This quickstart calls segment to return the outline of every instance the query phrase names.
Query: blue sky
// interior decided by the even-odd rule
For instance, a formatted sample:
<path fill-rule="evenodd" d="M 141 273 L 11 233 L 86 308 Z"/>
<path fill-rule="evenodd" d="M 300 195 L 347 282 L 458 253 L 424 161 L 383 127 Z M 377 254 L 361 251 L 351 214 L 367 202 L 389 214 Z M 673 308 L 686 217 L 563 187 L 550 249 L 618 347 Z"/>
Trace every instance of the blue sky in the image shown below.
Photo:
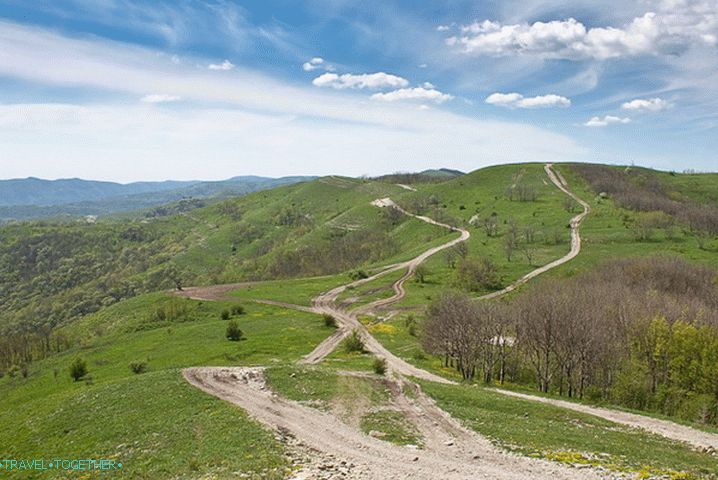
<path fill-rule="evenodd" d="M 343 174 L 358 175 L 448 167 L 469 171 L 490 164 L 527 161 L 589 161 L 650 166 L 665 169 L 718 170 L 718 0 L 558 1 L 311 1 L 183 1 L 85 0 L 32 2 L 4 0 L 0 6 L 0 178 L 35 176 L 46 178 L 78 177 L 109 180 L 216 179 L 239 175 Z"/>

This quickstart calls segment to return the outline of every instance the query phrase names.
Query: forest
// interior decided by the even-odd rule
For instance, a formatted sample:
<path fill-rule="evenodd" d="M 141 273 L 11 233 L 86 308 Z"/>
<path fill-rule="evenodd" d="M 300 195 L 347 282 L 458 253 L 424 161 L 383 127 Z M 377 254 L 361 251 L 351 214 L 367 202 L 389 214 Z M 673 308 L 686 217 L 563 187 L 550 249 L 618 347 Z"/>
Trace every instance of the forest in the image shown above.
<path fill-rule="evenodd" d="M 478 302 L 461 292 L 445 292 L 429 306 L 421 337 L 425 350 L 442 357 L 445 365 L 454 368 L 467 380 L 531 385 L 543 392 L 618 404 L 627 407 L 658 412 L 697 422 L 718 424 L 718 271 L 673 257 L 655 256 L 641 259 L 614 260 L 593 271 L 570 278 L 542 282 L 512 301 Z"/>

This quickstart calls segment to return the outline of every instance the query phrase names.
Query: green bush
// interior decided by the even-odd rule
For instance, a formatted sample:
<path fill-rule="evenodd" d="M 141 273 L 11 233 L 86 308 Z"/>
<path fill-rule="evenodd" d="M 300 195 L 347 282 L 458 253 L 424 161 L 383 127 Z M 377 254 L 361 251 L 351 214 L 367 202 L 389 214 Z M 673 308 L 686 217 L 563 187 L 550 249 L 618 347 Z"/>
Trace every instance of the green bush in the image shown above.
<path fill-rule="evenodd" d="M 364 353 L 365 351 L 365 344 L 358 331 L 354 330 L 343 342 L 343 347 L 347 353 L 351 353 L 355 352 Z"/>
<path fill-rule="evenodd" d="M 7 375 L 11 378 L 15 378 L 20 372 L 20 368 L 16 365 L 12 365 L 8 370 Z"/>
<path fill-rule="evenodd" d="M 70 369 L 70 375 L 74 381 L 77 381 L 84 377 L 88 373 L 87 366 L 85 361 L 79 357 L 78 357 L 73 360 L 70 366 L 69 371 Z"/>
<path fill-rule="evenodd" d="M 225 309 L 221 311 L 220 318 L 223 320 L 229 320 L 231 316 L 230 310 L 229 309 Z"/>
<path fill-rule="evenodd" d="M 243 315 L 245 312 L 245 308 L 241 305 L 233 305 L 231 308 L 231 314 L 234 315 Z"/>
<path fill-rule="evenodd" d="M 239 327 L 236 321 L 231 320 L 227 326 L 226 335 L 227 339 L 231 341 L 240 341 L 243 337 L 243 333 Z"/>
<path fill-rule="evenodd" d="M 141 374 L 146 372 L 147 370 L 147 362 L 141 361 L 134 361 L 129 364 L 129 367 L 132 372 L 136 374 Z"/>
<path fill-rule="evenodd" d="M 356 270 L 349 273 L 349 277 L 353 280 L 358 280 L 368 278 L 369 276 L 367 272 L 363 270 L 359 269 L 360 270 Z"/>
<path fill-rule="evenodd" d="M 385 375 L 385 374 L 387 370 L 387 362 L 385 358 L 378 357 L 374 359 L 372 366 L 374 372 L 379 375 Z"/>
<path fill-rule="evenodd" d="M 335 318 L 332 315 L 324 313 L 326 314 L 323 314 L 323 318 L 325 326 L 330 327 L 336 328 L 337 327 L 337 323 Z"/>

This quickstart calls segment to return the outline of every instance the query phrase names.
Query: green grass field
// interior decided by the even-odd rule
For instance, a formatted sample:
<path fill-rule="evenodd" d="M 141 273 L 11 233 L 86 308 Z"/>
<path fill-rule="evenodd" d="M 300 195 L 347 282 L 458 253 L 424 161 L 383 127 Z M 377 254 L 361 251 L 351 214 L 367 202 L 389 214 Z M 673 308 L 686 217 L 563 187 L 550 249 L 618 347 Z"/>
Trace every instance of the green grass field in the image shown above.
<path fill-rule="evenodd" d="M 179 372 L 182 367 L 198 365 L 264 365 L 292 361 L 307 353 L 331 331 L 317 315 L 247 303 L 247 313 L 236 318 L 246 337 L 242 342 L 230 342 L 224 336 L 227 322 L 219 319 L 220 312 L 228 304 L 186 301 L 194 306 L 193 318 L 161 328 L 124 332 L 126 326 L 136 326 L 149 308 L 162 299 L 155 294 L 118 304 L 86 322 L 95 326 L 101 321 L 109 321 L 108 333 L 88 341 L 84 347 L 57 355 L 32 365 L 27 379 L 6 377 L 0 380 L 0 434 L 3 458 L 111 458 L 123 463 L 123 474 L 128 478 L 193 478 L 208 475 L 214 478 L 234 478 L 237 471 L 263 478 L 283 478 L 288 467 L 282 447 L 268 431 L 246 417 L 242 410 L 205 394 L 186 383 Z M 68 365 L 77 355 L 86 360 L 91 381 L 73 382 L 68 373 Z M 129 363 L 137 360 L 148 362 L 149 372 L 137 375 L 130 372 Z M 47 478 L 65 478 L 58 472 L 49 471 L 44 474 Z M 18 473 L 17 478 L 27 478 L 27 474 Z"/>

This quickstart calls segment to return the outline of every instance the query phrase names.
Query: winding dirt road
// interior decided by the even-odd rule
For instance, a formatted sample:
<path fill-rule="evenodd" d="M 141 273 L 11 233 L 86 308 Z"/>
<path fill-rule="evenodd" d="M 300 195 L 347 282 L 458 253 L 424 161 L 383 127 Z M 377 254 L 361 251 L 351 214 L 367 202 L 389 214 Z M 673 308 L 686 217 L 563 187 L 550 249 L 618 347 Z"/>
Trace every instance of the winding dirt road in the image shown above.
<path fill-rule="evenodd" d="M 569 190 L 566 182 L 562 175 L 553 169 L 553 164 L 545 164 L 544 169 L 552 183 L 564 193 L 573 199 L 582 206 L 583 211 L 571 219 L 570 223 L 571 235 L 570 250 L 568 254 L 530 272 L 503 289 L 478 297 L 482 300 L 486 300 L 500 297 L 509 293 L 528 282 L 530 280 L 544 273 L 570 261 L 580 253 L 581 247 L 580 226 L 585 217 L 590 213 L 590 205 L 581 199 Z"/>
<path fill-rule="evenodd" d="M 417 267 L 429 257 L 468 239 L 469 231 L 406 212 L 388 198 L 373 201 L 375 206 L 399 209 L 402 213 L 460 234 L 457 238 L 428 250 L 408 261 L 390 265 L 372 276 L 335 288 L 316 297 L 311 308 L 271 301 L 262 302 L 334 316 L 339 328 L 299 362 L 309 364 L 318 363 L 338 347 L 342 340 L 355 329 L 362 337 L 368 351 L 385 359 L 402 392 L 406 388 L 417 389 L 411 398 L 401 393 L 395 402 L 406 416 L 414 421 L 426 440 L 426 448 L 420 452 L 390 444 L 365 435 L 331 415 L 279 397 L 265 386 L 261 368 L 190 368 L 182 372 L 189 383 L 208 393 L 241 406 L 254 418 L 283 432 L 303 449 L 309 448 L 317 458 L 340 460 L 350 471 L 350 479 L 435 479 L 438 475 L 449 480 L 483 478 L 504 479 L 545 478 L 587 479 L 602 478 L 596 471 L 579 470 L 543 461 L 507 454 L 492 446 L 488 440 L 465 428 L 439 408 L 405 377 L 412 377 L 446 384 L 454 382 L 421 369 L 397 357 L 376 340 L 359 320 L 358 316 L 398 302 L 406 295 L 404 284 L 415 272 Z M 624 425 L 643 428 L 669 438 L 687 442 L 699 447 L 718 447 L 718 436 L 672 423 L 632 414 L 500 390 L 494 390 L 499 393 L 552 404 L 598 416 Z M 571 192 L 562 176 L 548 163 L 544 168 L 551 182 L 583 207 L 583 212 L 571 219 L 571 247 L 568 254 L 525 275 L 504 289 L 479 298 L 488 299 L 507 294 L 539 275 L 569 261 L 579 254 L 581 247 L 580 224 L 590 211 L 590 206 Z M 338 307 L 336 300 L 347 288 L 356 287 L 403 268 L 407 271 L 392 285 L 394 295 L 351 310 Z M 180 294 L 197 299 L 222 299 L 228 292 L 245 284 L 188 289 Z M 315 471 L 305 478 L 329 478 Z"/>

